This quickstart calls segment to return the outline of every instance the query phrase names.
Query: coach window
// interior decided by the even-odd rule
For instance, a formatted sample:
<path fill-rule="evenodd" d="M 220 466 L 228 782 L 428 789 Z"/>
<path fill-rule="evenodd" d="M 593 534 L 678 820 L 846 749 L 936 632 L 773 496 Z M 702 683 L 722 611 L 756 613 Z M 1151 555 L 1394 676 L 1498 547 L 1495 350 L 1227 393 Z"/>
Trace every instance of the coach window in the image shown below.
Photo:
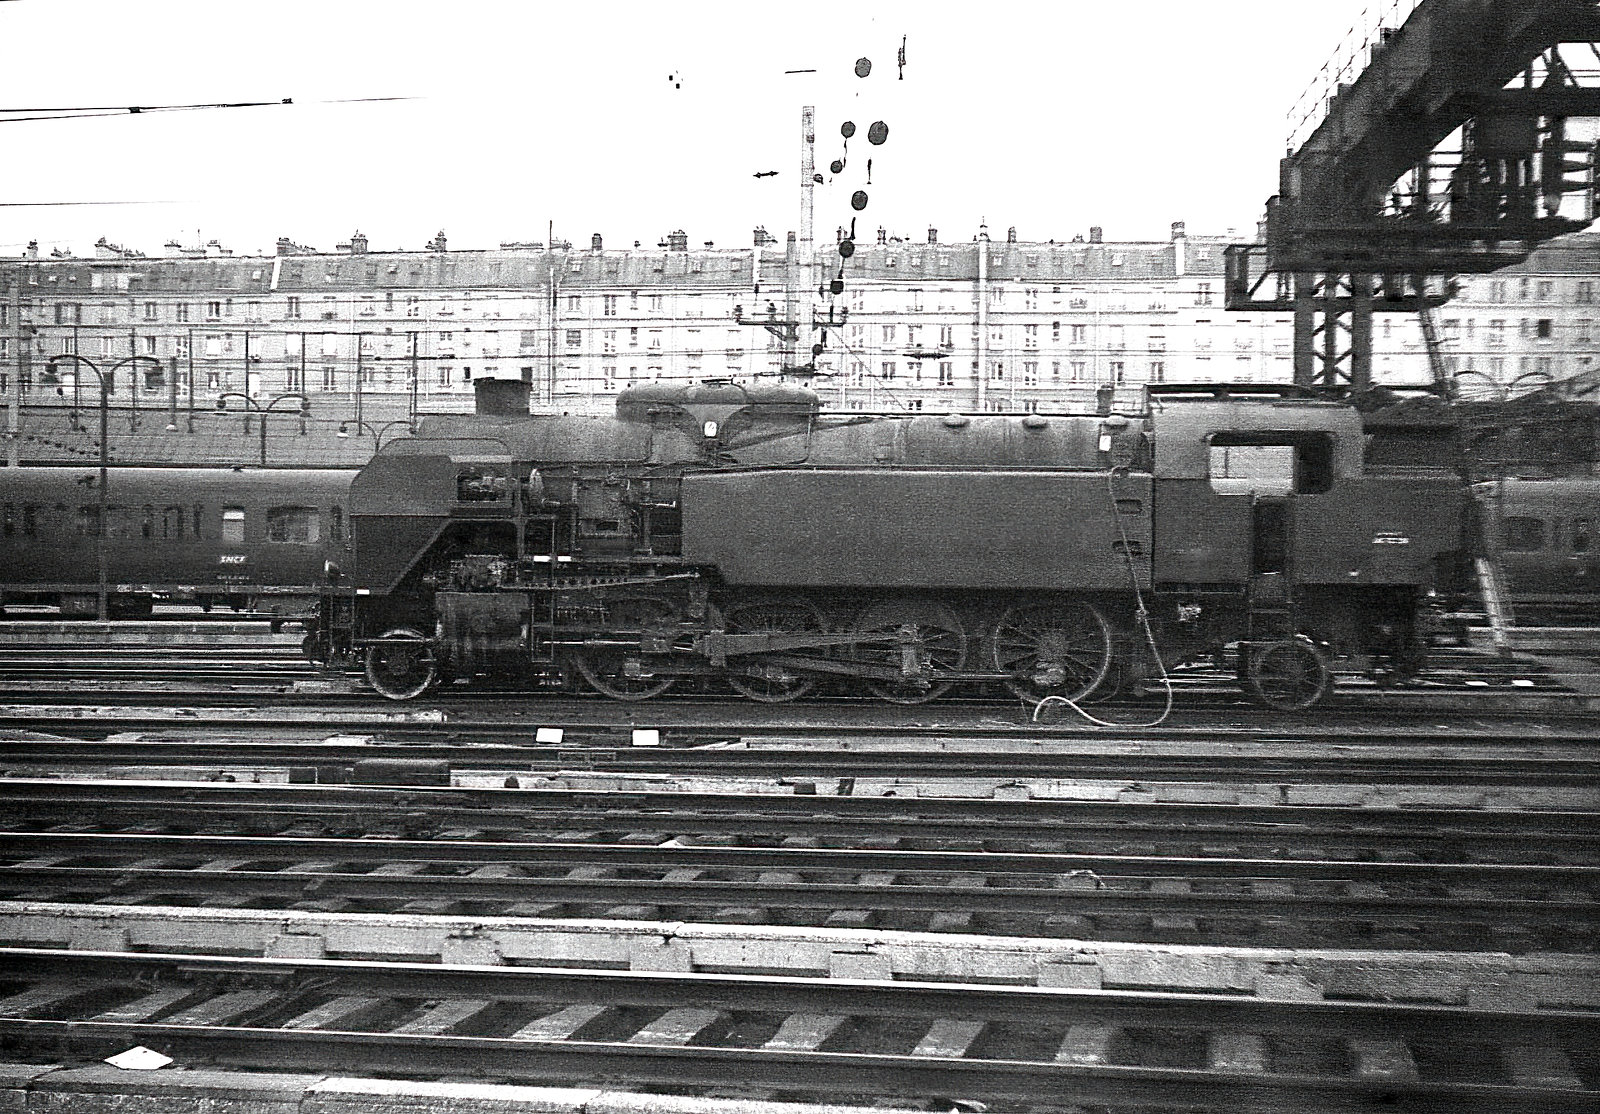
<path fill-rule="evenodd" d="M 343 510 L 341 506 L 335 505 L 330 508 L 330 540 L 334 542 L 342 542 L 344 533 Z"/>
<path fill-rule="evenodd" d="M 1209 477 L 1214 492 L 1226 495 L 1259 495 L 1318 494 L 1331 490 L 1333 479 L 1333 440 L 1326 434 L 1270 433 L 1218 433 L 1211 438 L 1209 449 Z"/>
<path fill-rule="evenodd" d="M 3 534 L 9 537 L 15 533 L 16 523 L 15 504 L 8 502 L 4 504 L 3 513 Z"/>
<path fill-rule="evenodd" d="M 224 507 L 222 513 L 222 523 L 221 540 L 226 543 L 243 543 L 245 539 L 245 507 Z"/>
<path fill-rule="evenodd" d="M 163 539 L 182 540 L 184 535 L 184 507 L 173 505 L 163 508 L 161 522 L 161 535 Z"/>
<path fill-rule="evenodd" d="M 149 540 L 155 536 L 155 508 L 151 505 L 144 505 L 143 510 L 143 516 L 141 528 L 142 537 Z"/>
<path fill-rule="evenodd" d="M 1542 519 L 1525 516 L 1511 516 L 1505 518 L 1503 524 L 1503 549 L 1512 552 L 1536 552 L 1545 548 L 1545 523 Z"/>
<path fill-rule="evenodd" d="M 319 539 L 319 519 L 316 507 L 282 506 L 267 509 L 267 540 L 274 543 L 295 544 L 315 544 Z"/>
<path fill-rule="evenodd" d="M 24 536 L 33 537 L 38 536 L 38 504 L 24 504 L 22 510 L 22 529 Z"/>
<path fill-rule="evenodd" d="M 204 508 L 202 504 L 194 504 L 193 509 L 192 535 L 195 539 L 199 539 L 203 537 L 202 525 L 204 512 Z"/>
<path fill-rule="evenodd" d="M 1587 518 L 1574 518 L 1572 532 L 1572 552 L 1577 553 L 1587 553 L 1590 547 L 1591 531 L 1591 520 Z"/>
<path fill-rule="evenodd" d="M 99 534 L 99 515 L 100 509 L 98 505 L 78 506 L 74 523 L 76 536 L 83 537 L 93 537 Z"/>

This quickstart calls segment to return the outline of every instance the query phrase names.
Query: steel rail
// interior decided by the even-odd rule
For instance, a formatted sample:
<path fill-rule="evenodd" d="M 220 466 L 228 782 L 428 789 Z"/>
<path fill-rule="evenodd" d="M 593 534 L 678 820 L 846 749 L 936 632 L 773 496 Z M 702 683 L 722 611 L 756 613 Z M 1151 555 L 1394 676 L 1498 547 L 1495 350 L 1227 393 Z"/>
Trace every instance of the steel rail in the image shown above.
<path fill-rule="evenodd" d="M 1090 1023 L 1121 1026 L 1335 1036 L 1392 1036 L 1470 1039 L 1562 1038 L 1575 1045 L 1600 1040 L 1600 1011 L 1559 1008 L 1484 1008 L 1396 1001 L 1284 1000 L 1242 995 L 906 981 L 879 981 L 793 976 L 363 961 L 90 951 L 0 947 L 0 976 L 16 982 L 111 980 L 146 982 L 162 973 L 194 979 L 252 977 L 277 986 L 410 999 L 465 998 L 512 1002 L 555 1002 L 821 1013 L 860 1017 L 960 1017 L 991 1022 Z"/>
<path fill-rule="evenodd" d="M 309 815 L 319 811 L 426 815 L 430 820 L 529 828 L 532 824 L 581 819 L 586 824 L 644 831 L 707 822 L 764 823 L 800 819 L 811 825 L 860 821 L 908 825 L 908 832 L 958 821 L 993 837 L 1040 834 L 1062 835 L 1097 826 L 1131 835 L 1155 829 L 1193 834 L 1243 828 L 1280 835 L 1381 833 L 1385 837 L 1443 843 L 1487 835 L 1541 838 L 1575 846 L 1600 844 L 1600 811 L 1370 807 L 1297 804 L 1251 805 L 1175 802 L 1140 803 L 1036 798 L 1027 800 L 896 796 L 826 796 L 803 794 L 575 789 L 517 789 L 462 787 L 374 787 L 0 778 L 0 799 L 13 814 L 27 806 L 51 805 L 79 810 L 134 807 L 187 809 L 191 820 L 205 819 L 205 811 L 284 809 Z"/>
<path fill-rule="evenodd" d="M 346 1074 L 471 1077 L 484 1075 L 540 1083 L 586 1083 L 624 1079 L 636 1085 L 723 1087 L 731 1085 L 780 1087 L 807 1095 L 874 1094 L 922 1097 L 949 1094 L 1040 1102 L 1190 1109 L 1223 1109 L 1259 1114 L 1348 1114 L 1375 1109 L 1400 1112 L 1493 1111 L 1505 1114 L 1594 1114 L 1596 1092 L 1540 1086 L 1299 1074 L 1248 1075 L 1223 1070 L 1045 1063 L 1008 1060 L 833 1052 L 805 1052 L 593 1041 L 533 1041 L 491 1037 L 426 1036 L 344 1031 L 295 1031 L 241 1027 L 0 1020 L 0 1037 L 70 1055 L 99 1057 L 138 1042 L 184 1059 L 201 1058 L 260 1069 L 337 1071 Z"/>
<path fill-rule="evenodd" d="M 889 776 L 908 777 L 1034 776 L 1116 780 L 1159 779 L 1235 783 L 1580 786 L 1600 780 L 1600 759 L 1576 754 L 1504 757 L 1464 751 L 1457 755 L 1382 755 L 1383 743 L 1346 743 L 1352 754 L 1287 756 L 1271 754 L 1263 743 L 1259 753 L 1199 754 L 1042 752 L 1034 749 L 1009 751 L 773 748 L 695 745 L 631 749 L 610 744 L 426 743 L 378 742 L 349 743 L 214 737 L 193 739 L 81 740 L 0 739 L 0 758 L 15 763 L 279 765 L 348 768 L 371 760 L 448 762 L 456 770 L 515 766 L 530 769 L 789 777 Z M 716 732 L 706 732 L 705 742 L 717 740 Z"/>
<path fill-rule="evenodd" d="M 421 900 L 473 903 L 606 903 L 683 908 L 753 906 L 762 909 L 863 909 L 931 913 L 951 911 L 1085 916 L 1180 915 L 1233 918 L 1267 917 L 1374 922 L 1418 918 L 1591 926 L 1600 915 L 1600 900 L 1568 897 L 1537 899 L 1472 895 L 1371 897 L 1336 894 L 1170 893 L 1113 887 L 1061 888 L 1050 886 L 924 884 L 903 879 L 891 883 L 625 879 L 582 879 L 530 876 L 512 878 L 463 875 L 381 875 L 329 871 L 172 869 L 113 865 L 89 867 L 0 866 L 0 892 L 55 891 L 82 894 L 200 895 L 282 899 Z"/>
<path fill-rule="evenodd" d="M 903 708 L 856 700 L 817 701 L 769 708 L 726 699 L 659 699 L 644 706 L 568 696 L 487 691 L 398 708 L 369 694 L 317 691 L 250 693 L 251 704 L 242 706 L 239 692 L 183 692 L 184 727 L 240 728 L 236 712 L 260 713 L 262 699 L 302 714 L 252 719 L 249 727 L 287 729 L 329 726 L 320 712 L 338 714 L 343 729 L 438 736 L 443 731 L 463 740 L 531 734 L 534 725 L 562 726 L 570 732 L 625 732 L 642 720 L 668 737 L 674 734 L 790 735 L 810 730 L 832 715 L 837 720 L 821 726 L 858 736 L 921 737 L 961 734 L 970 737 L 1171 740 L 1218 738 L 1360 741 L 1328 723 L 1350 722 L 1394 732 L 1397 719 L 1420 724 L 1408 737 L 1420 743 L 1449 741 L 1434 727 L 1442 713 L 1436 709 L 1333 707 L 1318 710 L 1317 720 L 1286 724 L 1286 716 L 1244 704 L 1183 708 L 1192 721 L 1150 729 L 1107 730 L 1073 721 L 1033 725 L 1015 699 L 978 704 L 951 700 L 923 709 L 924 721 L 906 724 Z M 149 690 L 103 691 L 87 704 L 80 689 L 15 693 L 0 708 L 0 723 L 68 733 L 94 730 L 97 721 L 84 717 L 108 707 L 148 704 L 153 694 Z M 1470 740 L 1488 746 L 1528 744 L 1528 729 L 1505 723 L 1533 719 L 1544 728 L 1558 722 L 1568 738 L 1596 741 L 1593 714 L 1581 706 L 1570 711 L 1500 714 L 1492 731 L 1478 729 Z M 139 715 L 100 718 L 101 730 L 170 730 L 180 709 L 156 715 L 141 706 Z M 504 718 L 487 717 L 483 708 L 508 705 Z M 46 706 L 61 710 L 50 715 L 37 710 Z"/>
<path fill-rule="evenodd" d="M 1088 872 L 1100 878 L 1262 879 L 1412 885 L 1510 885 L 1592 887 L 1600 882 L 1600 866 L 1540 863 L 1451 863 L 1357 860 L 1246 858 L 1229 856 L 1045 852 L 736 847 L 567 842 L 164 834 L 0 831 L 0 860 L 65 859 L 121 855 L 202 862 L 224 859 L 252 862 L 422 863 L 468 865 L 502 864 L 543 868 L 590 866 L 669 869 L 694 867 L 717 871 L 805 871 L 1054 875 Z"/>

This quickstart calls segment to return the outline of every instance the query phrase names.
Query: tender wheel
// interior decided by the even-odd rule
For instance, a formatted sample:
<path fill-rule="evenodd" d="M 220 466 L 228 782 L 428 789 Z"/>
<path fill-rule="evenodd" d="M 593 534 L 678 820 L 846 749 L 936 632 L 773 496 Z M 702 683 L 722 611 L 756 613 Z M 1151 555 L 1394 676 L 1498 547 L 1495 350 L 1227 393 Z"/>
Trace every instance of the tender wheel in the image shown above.
<path fill-rule="evenodd" d="M 1247 659 L 1247 689 L 1254 698 L 1268 707 L 1281 711 L 1300 711 L 1310 708 L 1322 700 L 1331 688 L 1332 678 L 1331 669 L 1325 654 L 1308 640 L 1296 639 L 1277 642 L 1252 650 Z"/>
<path fill-rule="evenodd" d="M 393 628 L 382 635 L 383 643 L 367 649 L 365 671 L 367 680 L 377 692 L 392 700 L 412 699 L 427 690 L 437 680 L 437 665 L 433 649 L 421 632 L 413 628 Z"/>
<path fill-rule="evenodd" d="M 929 674 L 936 669 L 958 670 L 966 664 L 967 638 L 959 618 L 948 607 L 929 601 L 889 601 L 869 607 L 856 622 L 856 629 L 862 640 L 854 649 L 854 659 L 890 668 L 902 674 L 894 680 L 868 680 L 868 687 L 881 698 L 897 704 L 919 704 L 936 698 L 950 689 L 952 682 L 935 682 Z"/>
<path fill-rule="evenodd" d="M 773 633 L 819 632 L 827 629 L 823 613 L 809 600 L 798 598 L 753 600 L 732 605 L 725 614 L 725 628 L 730 633 L 768 632 Z M 752 700 L 769 703 L 787 702 L 808 694 L 816 685 L 818 677 L 784 666 L 770 663 L 761 655 L 749 655 L 729 662 L 728 682 L 736 690 Z"/>
<path fill-rule="evenodd" d="M 643 701 L 660 695 L 672 687 L 675 678 L 658 676 L 653 670 L 662 658 L 628 647 L 589 647 L 574 655 L 574 664 L 589 685 L 599 693 L 622 701 Z M 669 603 L 648 597 L 612 601 L 607 627 L 619 631 L 671 630 L 677 617 Z"/>
<path fill-rule="evenodd" d="M 1057 695 L 1076 702 L 1086 697 L 1105 680 L 1112 663 L 1112 637 L 1107 622 L 1095 606 L 1080 600 L 1046 600 L 1015 605 L 1002 612 L 992 638 L 992 661 L 996 670 L 1010 674 L 1005 685 L 1018 695 L 1033 702 Z"/>

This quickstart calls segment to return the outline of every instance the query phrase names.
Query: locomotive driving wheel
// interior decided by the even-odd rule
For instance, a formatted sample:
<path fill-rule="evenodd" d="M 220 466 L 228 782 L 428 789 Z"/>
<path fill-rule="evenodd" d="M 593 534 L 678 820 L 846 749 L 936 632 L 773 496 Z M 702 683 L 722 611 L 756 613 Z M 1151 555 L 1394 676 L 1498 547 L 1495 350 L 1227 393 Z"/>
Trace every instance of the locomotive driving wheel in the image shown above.
<path fill-rule="evenodd" d="M 1054 695 L 1076 702 L 1085 698 L 1103 683 L 1112 665 L 1112 638 L 1108 622 L 1092 604 L 1079 600 L 1047 600 L 1018 604 L 1008 608 L 1000 615 L 992 639 L 992 661 L 996 670 L 1008 674 L 1007 687 L 1025 700 L 1038 701 Z"/>
<path fill-rule="evenodd" d="M 1331 667 L 1324 652 L 1308 639 L 1298 638 L 1275 642 L 1252 649 L 1245 660 L 1246 686 L 1251 696 L 1268 707 L 1280 711 L 1301 711 L 1312 707 L 1325 697 L 1332 685 Z"/>
<path fill-rule="evenodd" d="M 659 696 L 672 687 L 675 677 L 658 675 L 653 669 L 661 656 L 644 654 L 640 648 L 627 646 L 607 647 L 585 647 L 574 656 L 574 664 L 587 683 L 598 692 L 617 700 L 636 702 Z M 668 633 L 676 623 L 675 610 L 666 602 L 649 596 L 610 601 L 607 627 L 611 630 Z"/>
<path fill-rule="evenodd" d="M 367 648 L 365 667 L 366 678 L 375 690 L 391 700 L 406 700 L 414 698 L 428 689 L 437 680 L 437 665 L 432 646 L 420 631 L 409 627 L 389 629 L 381 637 L 382 641 Z"/>
<path fill-rule="evenodd" d="M 810 601 L 803 598 L 771 598 L 751 600 L 731 605 L 724 616 L 727 633 L 789 633 L 820 632 L 827 629 L 823 613 Z M 809 693 L 817 683 L 817 676 L 769 662 L 761 655 L 749 655 L 729 662 L 728 682 L 736 690 L 754 701 L 772 703 L 792 701 Z"/>
<path fill-rule="evenodd" d="M 934 670 L 956 670 L 966 665 L 967 637 L 958 616 L 948 608 L 932 601 L 892 600 L 869 606 L 855 623 L 860 641 L 853 650 L 855 660 L 893 669 L 899 674 L 894 680 L 868 679 L 868 688 L 883 699 L 897 704 L 919 704 L 936 698 L 950 689 L 952 682 L 932 679 Z"/>

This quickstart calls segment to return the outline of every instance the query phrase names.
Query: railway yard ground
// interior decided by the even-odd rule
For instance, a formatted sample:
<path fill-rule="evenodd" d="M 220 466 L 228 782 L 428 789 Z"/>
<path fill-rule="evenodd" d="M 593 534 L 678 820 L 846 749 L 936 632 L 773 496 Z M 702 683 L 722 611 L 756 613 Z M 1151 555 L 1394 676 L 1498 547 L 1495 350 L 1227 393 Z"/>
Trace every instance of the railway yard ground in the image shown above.
<path fill-rule="evenodd" d="M 772 708 L 709 692 L 643 703 L 444 689 L 402 706 L 298 662 L 298 632 L 191 616 L 141 623 L 16 622 L 0 628 L 0 1110 L 271 1114 L 399 1111 L 768 1114 L 895 1110 L 1009 1114 L 1146 1111 L 1600 1110 L 1600 633 L 1571 627 L 1518 630 L 1509 656 L 1480 634 L 1408 685 L 1342 675 L 1333 706 L 1295 716 L 1245 705 L 1228 673 L 1179 673 L 1173 715 L 1158 727 L 1094 727 L 1071 713 L 1038 717 L 1016 700 L 887 707 L 838 696 Z M 1096 703 L 1095 716 L 1138 725 L 1161 711 L 1160 697 Z"/>

